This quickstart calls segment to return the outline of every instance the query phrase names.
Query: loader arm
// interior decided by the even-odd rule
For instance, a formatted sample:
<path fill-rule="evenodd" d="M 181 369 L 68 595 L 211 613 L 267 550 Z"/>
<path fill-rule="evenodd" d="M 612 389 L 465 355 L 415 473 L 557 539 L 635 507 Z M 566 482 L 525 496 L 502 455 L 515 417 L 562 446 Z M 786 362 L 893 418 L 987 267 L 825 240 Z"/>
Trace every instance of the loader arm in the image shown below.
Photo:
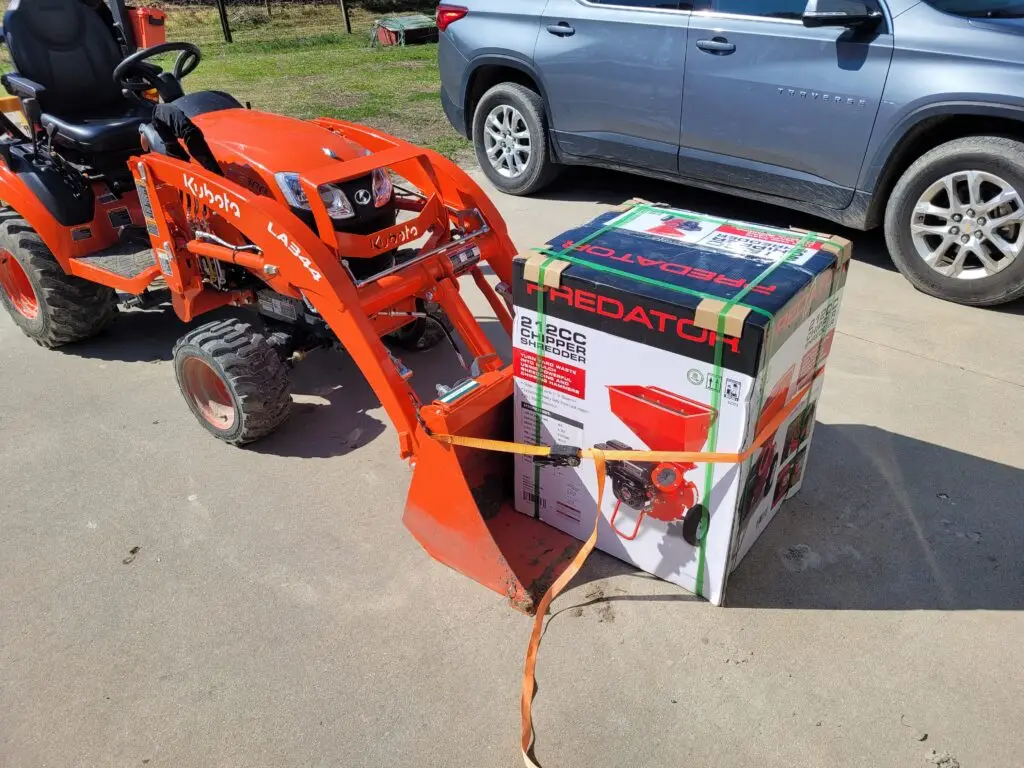
<path fill-rule="evenodd" d="M 454 163 L 433 152 L 346 123 L 322 120 L 320 126 L 340 132 L 372 151 L 353 160 L 326 162 L 299 175 L 313 214 L 312 228 L 279 203 L 192 164 L 152 154 L 137 160 L 134 171 L 147 224 L 177 310 L 184 319 L 214 306 L 254 302 L 252 291 L 221 292 L 204 283 L 195 256 L 240 265 L 280 294 L 300 299 L 318 312 L 361 370 L 397 429 L 401 456 L 411 460 L 414 470 L 404 516 L 405 526 L 434 558 L 509 598 L 514 605 L 529 613 L 581 546 L 575 539 L 514 511 L 510 503 L 512 463 L 508 456 L 453 446 L 435 439 L 436 434 L 506 439 L 511 436 L 512 367 L 503 362 L 462 296 L 463 286 L 480 290 L 508 333 L 512 314 L 476 265 L 460 268 L 454 256 L 472 246 L 500 279 L 510 281 L 514 250 L 502 218 L 477 185 Z M 473 374 L 433 403 L 422 403 L 379 337 L 379 321 L 414 298 L 433 300 L 445 311 L 473 365 Z M 337 233 L 318 192 L 318 186 L 363 176 L 382 167 L 417 187 L 416 198 L 404 200 L 408 217 L 379 232 L 363 235 Z M 415 251 L 394 268 L 358 282 L 343 262 L 356 258 L 372 258 L 389 249 L 413 243 Z"/>
<path fill-rule="evenodd" d="M 415 395 L 407 382 L 402 379 L 367 315 L 363 312 L 358 291 L 336 256 L 302 221 L 280 204 L 199 167 L 166 156 L 150 154 L 139 159 L 134 168 L 145 212 L 151 200 L 153 217 L 147 221 L 155 250 L 170 256 L 162 261 L 172 266 L 163 273 L 176 298 L 174 307 L 182 319 L 192 319 L 191 307 L 205 295 L 218 293 L 203 285 L 192 254 L 197 250 L 209 257 L 243 265 L 279 293 L 306 299 L 325 320 L 361 369 L 397 429 L 403 455 L 411 455 L 416 424 Z M 194 227 L 189 227 L 183 201 L 193 205 L 203 200 L 209 220 L 221 239 L 233 232 L 259 249 L 259 253 L 245 253 L 210 244 L 194 237 Z M 235 296 L 224 303 L 243 302 L 245 297 Z"/>

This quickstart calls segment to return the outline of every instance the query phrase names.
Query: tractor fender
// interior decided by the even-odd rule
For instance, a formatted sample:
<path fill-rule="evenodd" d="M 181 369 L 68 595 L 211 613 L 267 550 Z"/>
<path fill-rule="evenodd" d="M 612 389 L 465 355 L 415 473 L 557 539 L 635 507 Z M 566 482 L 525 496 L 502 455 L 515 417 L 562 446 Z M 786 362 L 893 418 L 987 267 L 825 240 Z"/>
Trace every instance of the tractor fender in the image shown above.
<path fill-rule="evenodd" d="M 65 271 L 69 271 L 68 258 L 73 241 L 70 228 L 62 225 L 54 215 L 21 177 L 5 165 L 0 164 L 0 201 L 19 215 L 32 227 L 61 264 Z"/>

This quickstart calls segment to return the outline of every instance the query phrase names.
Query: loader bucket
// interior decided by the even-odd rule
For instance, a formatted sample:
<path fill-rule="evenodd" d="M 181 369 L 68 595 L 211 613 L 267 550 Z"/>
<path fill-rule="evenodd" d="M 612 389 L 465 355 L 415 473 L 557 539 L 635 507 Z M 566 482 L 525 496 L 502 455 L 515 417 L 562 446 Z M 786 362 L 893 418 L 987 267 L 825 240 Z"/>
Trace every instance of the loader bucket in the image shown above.
<path fill-rule="evenodd" d="M 582 547 L 581 542 L 533 518 L 515 511 L 511 502 L 513 455 L 450 445 L 432 438 L 425 430 L 418 435 L 414 471 L 404 516 L 405 526 L 433 558 L 510 599 L 513 606 L 531 615 L 542 597 Z M 434 435 L 454 435 L 502 440 L 512 439 L 512 371 L 508 367 L 477 377 L 467 393 L 450 402 L 436 401 L 420 410 L 425 426 Z"/>

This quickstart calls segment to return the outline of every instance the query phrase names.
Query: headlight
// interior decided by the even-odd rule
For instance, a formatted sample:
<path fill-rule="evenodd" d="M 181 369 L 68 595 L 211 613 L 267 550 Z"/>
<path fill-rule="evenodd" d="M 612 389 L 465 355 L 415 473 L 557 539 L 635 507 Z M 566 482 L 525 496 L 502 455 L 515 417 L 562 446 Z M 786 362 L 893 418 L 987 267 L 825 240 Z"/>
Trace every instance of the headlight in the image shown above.
<path fill-rule="evenodd" d="M 379 208 L 385 206 L 390 202 L 393 191 L 393 185 L 387 172 L 383 169 L 378 168 L 373 171 L 372 178 L 372 188 L 374 199 L 375 207 Z"/>
<path fill-rule="evenodd" d="M 342 220 L 354 217 L 355 213 L 350 202 L 344 192 L 334 184 L 324 184 L 317 188 L 321 200 L 325 206 L 330 217 L 336 220 Z M 289 205 L 306 210 L 312 210 L 297 173 L 284 172 L 275 174 L 275 179 L 281 191 Z"/>

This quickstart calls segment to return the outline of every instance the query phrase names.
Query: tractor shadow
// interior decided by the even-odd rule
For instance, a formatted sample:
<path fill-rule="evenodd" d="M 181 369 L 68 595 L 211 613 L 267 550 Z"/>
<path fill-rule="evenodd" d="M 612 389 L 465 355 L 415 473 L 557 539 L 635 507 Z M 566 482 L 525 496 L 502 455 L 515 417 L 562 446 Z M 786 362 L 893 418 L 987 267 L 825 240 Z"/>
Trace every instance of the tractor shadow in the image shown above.
<path fill-rule="evenodd" d="M 1024 471 L 870 426 L 817 423 L 804 487 L 794 499 L 786 502 L 729 581 L 727 604 L 740 607 L 846 610 L 1024 610 L 1024 526 L 1020 520 L 1024 502 Z"/>
<path fill-rule="evenodd" d="M 352 359 L 343 351 L 324 349 L 313 352 L 292 370 L 292 385 L 295 402 L 291 418 L 278 432 L 248 447 L 252 452 L 296 458 L 327 458 L 349 454 L 376 439 L 389 429 L 389 420 L 379 400 Z M 414 372 L 412 386 L 423 402 L 428 403 L 437 397 L 436 384 L 452 385 L 470 375 L 460 364 L 450 344 L 443 340 L 431 349 L 413 352 L 396 349 L 391 351 Z M 479 318 L 481 326 L 505 361 L 511 358 L 511 342 L 495 319 Z M 469 364 L 470 359 L 460 341 L 460 349 Z"/>
<path fill-rule="evenodd" d="M 343 352 L 331 349 L 315 350 L 291 370 L 293 402 L 291 417 L 276 433 L 247 447 L 251 452 L 295 458 L 328 458 L 347 455 L 375 440 L 387 430 L 386 417 L 378 400 L 351 358 Z"/>
<path fill-rule="evenodd" d="M 111 362 L 154 363 L 172 360 L 173 346 L 179 338 L 198 325 L 238 315 L 238 311 L 230 309 L 218 310 L 204 315 L 191 323 L 182 323 L 169 305 L 161 305 L 150 309 L 134 309 L 120 312 L 115 322 L 99 336 L 82 342 L 61 347 L 57 351 L 74 356 Z"/>

